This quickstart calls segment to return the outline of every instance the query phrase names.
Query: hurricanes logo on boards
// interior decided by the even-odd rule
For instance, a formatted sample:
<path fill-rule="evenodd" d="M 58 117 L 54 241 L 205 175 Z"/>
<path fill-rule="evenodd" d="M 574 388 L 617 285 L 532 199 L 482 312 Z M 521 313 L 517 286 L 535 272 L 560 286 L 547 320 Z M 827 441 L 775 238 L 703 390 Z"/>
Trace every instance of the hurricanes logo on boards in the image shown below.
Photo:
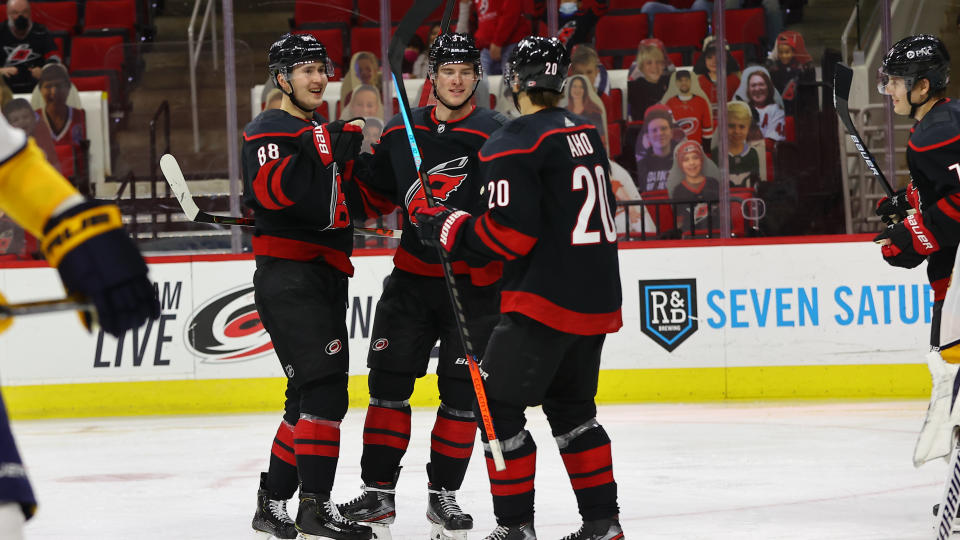
<path fill-rule="evenodd" d="M 205 302 L 189 316 L 185 325 L 185 343 L 191 353 L 201 358 L 202 363 L 226 363 L 247 361 L 274 353 L 272 342 L 261 321 L 254 302 L 254 288 L 250 285 L 245 285 L 218 294 Z"/>
<path fill-rule="evenodd" d="M 642 332 L 669 352 L 671 352 L 698 330 L 696 291 L 696 279 L 672 279 L 670 280 L 639 280 L 640 322 Z"/>

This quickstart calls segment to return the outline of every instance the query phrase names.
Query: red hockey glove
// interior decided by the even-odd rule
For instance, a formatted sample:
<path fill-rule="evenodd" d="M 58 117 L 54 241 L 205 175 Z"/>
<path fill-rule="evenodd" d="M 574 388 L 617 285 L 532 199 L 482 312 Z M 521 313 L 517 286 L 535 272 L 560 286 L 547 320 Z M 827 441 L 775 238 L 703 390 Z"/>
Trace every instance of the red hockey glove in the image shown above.
<path fill-rule="evenodd" d="M 348 123 L 348 121 L 340 120 L 314 127 L 313 132 L 313 140 L 314 146 L 324 166 L 328 166 L 335 161 L 342 172 L 346 167 L 347 162 L 356 158 L 359 153 L 363 138 L 362 127 Z"/>
<path fill-rule="evenodd" d="M 875 242 L 882 244 L 881 249 L 884 259 L 891 265 L 900 267 L 913 268 L 919 265 L 930 254 L 941 249 L 933 234 L 923 223 L 922 214 L 916 213 L 908 216 L 901 222 L 889 227 L 874 238 Z"/>
<path fill-rule="evenodd" d="M 453 210 L 443 206 L 437 206 L 418 210 L 415 215 L 419 223 L 418 233 L 422 242 L 427 245 L 439 246 L 450 254 L 455 250 L 463 224 L 472 216 L 468 213 L 460 210 Z"/>

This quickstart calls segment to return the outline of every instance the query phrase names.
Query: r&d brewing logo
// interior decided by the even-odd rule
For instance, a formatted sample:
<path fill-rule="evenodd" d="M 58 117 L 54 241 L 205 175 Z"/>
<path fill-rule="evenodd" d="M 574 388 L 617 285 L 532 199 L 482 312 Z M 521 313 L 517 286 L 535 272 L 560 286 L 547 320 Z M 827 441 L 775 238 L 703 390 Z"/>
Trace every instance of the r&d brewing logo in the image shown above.
<path fill-rule="evenodd" d="M 696 286 L 696 279 L 674 279 L 670 280 L 639 280 L 640 306 L 640 320 L 642 332 L 651 338 L 665 349 L 671 352 L 698 329 L 697 317 Z"/>
<path fill-rule="evenodd" d="M 272 342 L 261 321 L 254 302 L 254 290 L 252 286 L 247 285 L 223 292 L 201 305 L 187 320 L 185 342 L 192 353 L 203 358 L 202 362 L 221 363 L 247 361 L 273 353 Z"/>

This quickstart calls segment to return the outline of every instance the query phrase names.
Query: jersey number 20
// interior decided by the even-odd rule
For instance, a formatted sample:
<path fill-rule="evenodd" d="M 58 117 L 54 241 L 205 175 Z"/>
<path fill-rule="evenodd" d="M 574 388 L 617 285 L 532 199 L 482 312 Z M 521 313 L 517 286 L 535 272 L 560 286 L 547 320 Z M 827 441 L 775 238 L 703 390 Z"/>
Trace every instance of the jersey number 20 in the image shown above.
<path fill-rule="evenodd" d="M 607 183 L 604 168 L 600 165 L 595 165 L 593 175 L 587 166 L 580 165 L 573 171 L 572 182 L 572 190 L 577 191 L 586 189 L 586 197 L 578 215 L 578 219 L 571 236 L 573 245 L 587 245 L 600 243 L 600 231 L 589 230 L 589 223 L 595 210 L 599 210 L 604 236 L 607 242 L 614 242 L 617 238 L 614 219 L 611 210 L 606 187 Z"/>

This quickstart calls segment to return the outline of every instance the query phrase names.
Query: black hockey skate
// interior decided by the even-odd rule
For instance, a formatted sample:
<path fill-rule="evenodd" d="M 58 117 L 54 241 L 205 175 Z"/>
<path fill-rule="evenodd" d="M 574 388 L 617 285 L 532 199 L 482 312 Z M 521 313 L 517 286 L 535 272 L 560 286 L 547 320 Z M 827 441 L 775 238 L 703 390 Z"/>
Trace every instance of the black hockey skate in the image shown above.
<path fill-rule="evenodd" d="M 279 539 L 296 539 L 298 534 L 294 522 L 287 513 L 286 506 L 286 500 L 273 497 L 266 487 L 267 473 L 261 473 L 260 487 L 257 494 L 257 508 L 252 523 L 253 529 L 265 533 Z"/>
<path fill-rule="evenodd" d="M 606 519 L 588 521 L 584 521 L 579 530 L 564 537 L 562 540 L 617 540 L 625 538 L 617 517 Z"/>
<path fill-rule="evenodd" d="M 427 519 L 432 523 L 431 534 L 431 540 L 466 540 L 467 531 L 473 528 L 473 521 L 472 516 L 463 512 L 456 501 L 456 491 L 435 490 L 428 483 L 428 500 Z"/>
<path fill-rule="evenodd" d="M 389 527 L 395 520 L 395 490 L 399 474 L 399 468 L 395 474 L 393 482 L 373 482 L 369 485 L 365 484 L 361 486 L 363 491 L 360 495 L 348 502 L 337 506 L 338 510 L 345 518 L 371 526 L 374 538 L 378 540 L 392 540 Z"/>
<path fill-rule="evenodd" d="M 314 494 L 301 492 L 299 508 L 295 524 L 297 529 L 303 537 L 309 540 L 320 538 L 330 538 L 338 540 L 369 540 L 373 537 L 370 527 L 353 522 L 343 518 L 327 494 Z"/>
<path fill-rule="evenodd" d="M 536 540 L 536 533 L 532 522 L 520 525 L 510 526 L 497 526 L 484 540 Z"/>

